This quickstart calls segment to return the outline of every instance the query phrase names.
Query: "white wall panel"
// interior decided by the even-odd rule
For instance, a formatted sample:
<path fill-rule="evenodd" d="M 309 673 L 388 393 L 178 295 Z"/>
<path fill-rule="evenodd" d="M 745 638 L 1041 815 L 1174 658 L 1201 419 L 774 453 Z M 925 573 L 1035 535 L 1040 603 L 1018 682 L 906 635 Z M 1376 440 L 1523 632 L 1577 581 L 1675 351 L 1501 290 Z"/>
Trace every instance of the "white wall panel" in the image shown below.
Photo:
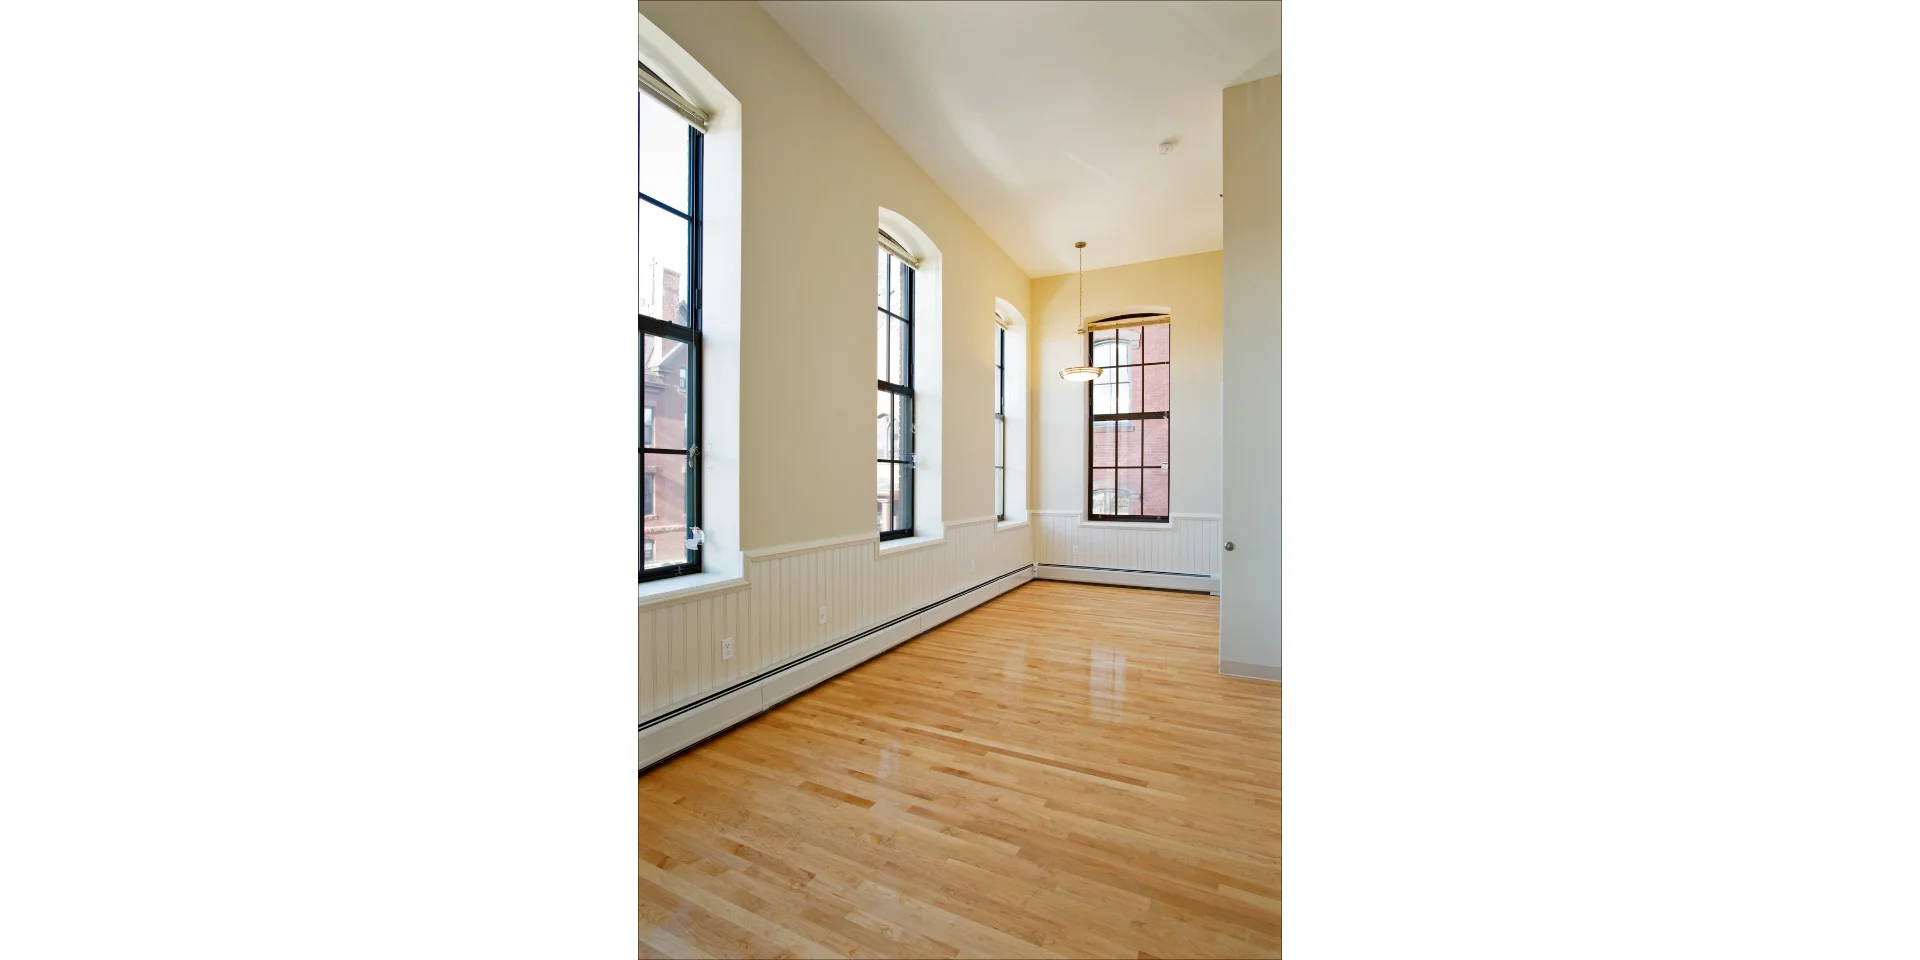
<path fill-rule="evenodd" d="M 744 588 L 641 606 L 638 620 L 642 722 L 711 692 L 752 678 L 830 644 L 1034 562 L 1034 533 L 1026 524 L 1001 530 L 991 518 L 947 524 L 942 542 L 882 555 L 876 538 L 748 552 Z M 721 660 L 721 640 L 732 637 L 735 655 L 730 662 Z M 827 624 L 818 623 L 818 607 L 828 607 Z"/>
<path fill-rule="evenodd" d="M 1175 513 L 1168 524 L 1112 525 L 1083 523 L 1077 511 L 1033 511 L 1034 560 L 1038 563 L 1219 576 L 1221 567 L 1222 549 L 1220 516 Z"/>

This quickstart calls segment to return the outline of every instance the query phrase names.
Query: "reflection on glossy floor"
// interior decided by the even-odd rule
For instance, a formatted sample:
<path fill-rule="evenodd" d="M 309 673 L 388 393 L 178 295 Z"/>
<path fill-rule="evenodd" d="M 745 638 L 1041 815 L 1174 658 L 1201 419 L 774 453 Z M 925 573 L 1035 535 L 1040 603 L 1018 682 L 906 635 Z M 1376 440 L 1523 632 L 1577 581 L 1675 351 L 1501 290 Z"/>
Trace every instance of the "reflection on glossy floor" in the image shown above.
<path fill-rule="evenodd" d="M 1036 580 L 647 772 L 639 780 L 641 957 L 1278 957 L 1280 925 L 1280 685 L 1217 675 L 1217 597 Z"/>

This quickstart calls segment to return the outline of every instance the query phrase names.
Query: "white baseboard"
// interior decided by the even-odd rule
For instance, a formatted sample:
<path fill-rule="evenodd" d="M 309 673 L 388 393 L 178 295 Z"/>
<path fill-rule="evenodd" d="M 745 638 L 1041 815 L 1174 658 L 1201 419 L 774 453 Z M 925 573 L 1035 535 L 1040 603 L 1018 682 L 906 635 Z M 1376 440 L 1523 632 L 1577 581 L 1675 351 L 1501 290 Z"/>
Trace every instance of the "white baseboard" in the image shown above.
<path fill-rule="evenodd" d="M 1281 682 L 1281 667 L 1240 662 L 1220 661 L 1219 672 L 1223 675 L 1268 681 L 1277 683 Z"/>
<path fill-rule="evenodd" d="M 641 770 L 788 699 L 1035 578 L 1032 566 L 1025 566 L 830 647 L 641 725 L 639 732 L 639 766 Z"/>
<path fill-rule="evenodd" d="M 1036 578 L 1109 585 L 1163 589 L 1220 594 L 1220 578 L 1208 575 L 1125 570 L 1050 564 L 1037 564 Z"/>

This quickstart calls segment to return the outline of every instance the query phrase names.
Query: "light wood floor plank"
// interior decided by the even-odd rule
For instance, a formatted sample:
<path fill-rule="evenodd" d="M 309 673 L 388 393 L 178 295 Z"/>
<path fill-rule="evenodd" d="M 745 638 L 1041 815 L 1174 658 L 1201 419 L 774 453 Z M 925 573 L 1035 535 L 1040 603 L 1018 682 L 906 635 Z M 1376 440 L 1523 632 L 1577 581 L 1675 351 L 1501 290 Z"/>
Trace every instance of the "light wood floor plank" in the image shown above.
<path fill-rule="evenodd" d="M 641 957 L 1261 957 L 1278 956 L 1280 928 L 1280 685 L 1219 675 L 1216 597 L 1036 580 L 648 771 L 640 779 Z"/>

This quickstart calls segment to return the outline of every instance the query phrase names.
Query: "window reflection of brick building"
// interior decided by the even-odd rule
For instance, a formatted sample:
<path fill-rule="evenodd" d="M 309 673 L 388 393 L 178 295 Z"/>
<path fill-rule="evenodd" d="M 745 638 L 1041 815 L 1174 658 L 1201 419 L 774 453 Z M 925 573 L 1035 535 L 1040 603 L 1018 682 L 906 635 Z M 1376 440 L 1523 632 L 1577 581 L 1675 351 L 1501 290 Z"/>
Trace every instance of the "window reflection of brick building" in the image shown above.
<path fill-rule="evenodd" d="M 1137 418 L 1091 421 L 1090 510 L 1097 515 L 1165 516 L 1169 514 L 1169 419 Z M 1094 333 L 1091 361 L 1103 371 L 1091 385 L 1092 412 L 1097 415 L 1168 411 L 1170 407 L 1170 327 L 1164 324 Z"/>
<path fill-rule="evenodd" d="M 642 566 L 674 565 L 686 560 L 686 457 L 650 453 L 644 458 L 641 495 L 643 537 L 641 547 Z M 686 448 L 688 396 L 687 348 L 678 342 L 657 338 L 644 338 L 647 350 L 642 363 L 642 444 L 648 447 Z M 688 309 L 680 294 L 680 272 L 662 267 L 650 262 L 640 307 L 642 314 L 685 324 Z"/>

